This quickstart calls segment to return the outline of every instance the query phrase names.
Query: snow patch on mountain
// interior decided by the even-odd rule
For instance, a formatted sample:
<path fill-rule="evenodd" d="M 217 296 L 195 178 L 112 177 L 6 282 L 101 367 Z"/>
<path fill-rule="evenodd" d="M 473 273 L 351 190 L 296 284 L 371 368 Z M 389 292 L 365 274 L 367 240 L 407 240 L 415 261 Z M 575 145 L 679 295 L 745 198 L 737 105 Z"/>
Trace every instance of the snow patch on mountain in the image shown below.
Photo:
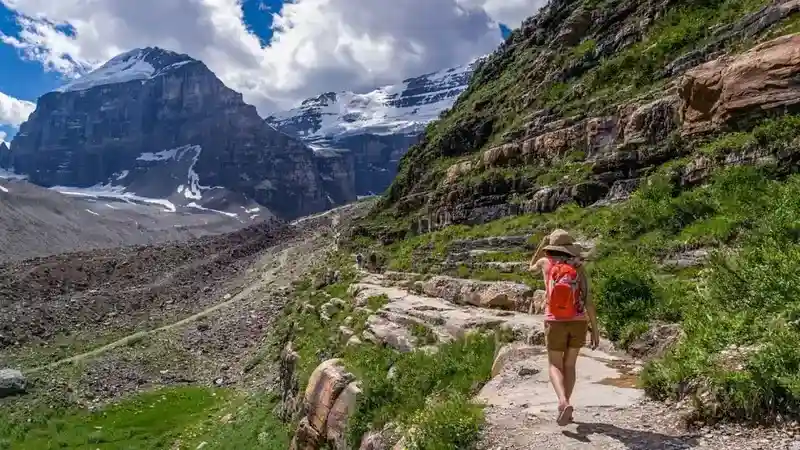
<path fill-rule="evenodd" d="M 88 90 L 95 87 L 137 81 L 144 82 L 189 63 L 196 61 L 190 57 L 166 50 L 148 47 L 143 49 L 135 49 L 117 56 L 91 72 L 56 89 L 57 92 L 68 92 Z"/>
<path fill-rule="evenodd" d="M 137 161 L 165 161 L 170 160 L 177 159 L 178 151 L 183 148 L 176 148 L 174 149 L 165 150 L 155 153 L 149 153 L 151 152 L 142 153 L 138 158 L 137 156 Z"/>
<path fill-rule="evenodd" d="M 186 205 L 187 207 L 197 209 L 203 211 L 207 211 L 216 213 L 224 215 L 242 221 L 238 218 L 238 214 L 207 208 L 200 205 L 194 202 L 191 202 Z"/>
<path fill-rule="evenodd" d="M 10 170 L 0 168 L 0 179 L 10 179 L 23 180 L 27 179 L 27 176 L 25 175 L 18 174 Z"/>
<path fill-rule="evenodd" d="M 132 193 L 126 192 L 124 187 L 107 184 L 100 184 L 86 188 L 81 188 L 62 186 L 53 186 L 50 189 L 66 195 L 99 199 L 109 199 L 120 200 L 129 203 L 143 203 L 163 206 L 165 212 L 170 212 L 175 213 L 177 209 L 173 203 L 165 199 L 155 199 L 142 197 Z"/>
<path fill-rule="evenodd" d="M 202 190 L 212 189 L 210 186 L 201 186 L 199 174 L 194 170 L 203 149 L 197 145 L 187 145 L 176 148 L 165 150 L 155 153 L 146 152 L 137 157 L 137 161 L 154 162 L 173 161 L 182 161 L 187 154 L 192 153 L 191 160 L 187 173 L 186 184 L 180 184 L 177 188 L 177 193 L 191 200 L 202 200 Z"/>
<path fill-rule="evenodd" d="M 315 151 L 329 146 L 331 139 L 360 134 L 388 135 L 395 134 L 419 134 L 428 123 L 438 118 L 443 111 L 451 107 L 458 95 L 466 89 L 471 75 L 478 60 L 469 64 L 405 80 L 399 84 L 385 86 L 364 94 L 350 92 L 328 93 L 306 100 L 296 108 L 275 114 L 266 119 L 269 124 L 280 130 L 300 137 Z"/>

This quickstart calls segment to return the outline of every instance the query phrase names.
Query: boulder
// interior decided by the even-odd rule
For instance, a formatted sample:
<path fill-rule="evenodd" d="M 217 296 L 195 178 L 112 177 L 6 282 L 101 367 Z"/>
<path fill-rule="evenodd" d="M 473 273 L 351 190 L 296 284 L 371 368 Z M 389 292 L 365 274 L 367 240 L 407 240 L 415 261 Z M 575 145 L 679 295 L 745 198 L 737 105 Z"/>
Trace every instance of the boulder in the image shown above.
<path fill-rule="evenodd" d="M 343 325 L 339 327 L 339 332 L 340 340 L 343 342 L 348 342 L 353 336 L 354 338 L 354 331 L 350 328 Z"/>
<path fill-rule="evenodd" d="M 342 392 L 339 396 L 331 409 L 327 419 L 327 429 L 326 434 L 328 442 L 331 443 L 335 450 L 346 450 L 352 447 L 348 443 L 347 424 L 350 417 L 356 409 L 359 395 L 362 393 L 358 382 L 351 382 Z"/>
<path fill-rule="evenodd" d="M 800 74 L 800 33 L 777 38 L 761 44 L 742 54 L 725 56 L 701 65 L 687 72 L 682 79 L 679 91 L 681 102 L 681 116 L 685 134 L 705 132 L 746 121 L 770 111 L 780 112 L 800 107 L 800 85 L 796 82 Z"/>
<path fill-rule="evenodd" d="M 510 310 L 516 309 L 517 305 L 524 305 L 529 303 L 533 295 L 533 290 L 525 284 L 509 282 L 486 282 L 442 276 L 437 276 L 423 284 L 423 292 L 429 296 L 442 298 L 456 304 L 464 304 L 488 308 L 500 308 Z"/>
<path fill-rule="evenodd" d="M 389 447 L 384 438 L 380 432 L 369 432 L 363 436 L 361 443 L 358 450 L 387 450 Z"/>
<path fill-rule="evenodd" d="M 646 332 L 633 341 L 628 347 L 628 352 L 633 356 L 637 358 L 644 359 L 658 358 L 662 356 L 682 337 L 683 333 L 681 326 L 678 324 L 655 324 Z"/>
<path fill-rule="evenodd" d="M 326 423 L 328 415 L 340 394 L 354 378 L 345 368 L 341 359 L 331 359 L 320 364 L 311 375 L 305 392 L 304 403 L 307 422 L 319 435 L 324 436 L 326 432 Z"/>
<path fill-rule="evenodd" d="M 361 345 L 363 342 L 356 336 L 351 336 L 346 343 L 346 347 L 352 347 Z"/>
<path fill-rule="evenodd" d="M 395 444 L 401 440 L 400 430 L 396 424 L 392 423 L 388 423 L 379 431 L 373 431 L 369 432 L 363 436 L 358 450 L 390 450 Z"/>
<path fill-rule="evenodd" d="M 293 438 L 290 445 L 290 450 L 318 450 L 322 442 L 321 436 L 317 430 L 310 425 L 308 418 L 303 418 L 299 423 L 297 427 Z"/>
<path fill-rule="evenodd" d="M 13 369 L 2 369 L 0 372 L 0 398 L 12 396 L 26 393 L 27 387 L 27 381 L 23 374 L 19 370 Z"/>
<path fill-rule="evenodd" d="M 278 417 L 284 422 L 290 422 L 298 411 L 299 379 L 296 369 L 300 356 L 292 347 L 292 343 L 288 342 L 282 351 L 279 365 L 281 402 L 278 406 L 277 411 Z"/>
<path fill-rule="evenodd" d="M 392 320 L 393 316 L 389 318 L 373 315 L 367 318 L 366 329 L 361 335 L 367 341 L 387 346 L 404 353 L 414 351 L 416 339 L 404 324 L 400 324 Z"/>
<path fill-rule="evenodd" d="M 543 353 L 543 349 L 520 343 L 512 343 L 504 346 L 499 349 L 493 363 L 491 371 L 492 377 L 496 377 L 507 367 L 515 363 Z"/>
<path fill-rule="evenodd" d="M 530 305 L 529 314 L 544 314 L 545 310 L 546 298 L 546 292 L 543 290 L 536 290 L 533 295 Z"/>
<path fill-rule="evenodd" d="M 338 298 L 333 298 L 322 305 L 320 309 L 320 313 L 325 315 L 329 317 L 333 316 L 344 308 L 346 304 L 344 301 Z"/>

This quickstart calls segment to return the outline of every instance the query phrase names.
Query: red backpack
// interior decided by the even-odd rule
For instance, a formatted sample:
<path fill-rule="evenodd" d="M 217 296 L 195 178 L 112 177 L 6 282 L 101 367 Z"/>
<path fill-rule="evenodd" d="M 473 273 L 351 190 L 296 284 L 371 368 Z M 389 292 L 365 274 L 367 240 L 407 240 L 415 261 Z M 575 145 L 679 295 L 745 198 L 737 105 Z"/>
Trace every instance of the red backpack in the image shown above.
<path fill-rule="evenodd" d="M 563 261 L 551 259 L 549 269 L 547 273 L 546 287 L 548 310 L 553 317 L 558 320 L 565 320 L 574 318 L 579 314 L 580 294 L 579 278 L 577 270 L 573 265 Z"/>

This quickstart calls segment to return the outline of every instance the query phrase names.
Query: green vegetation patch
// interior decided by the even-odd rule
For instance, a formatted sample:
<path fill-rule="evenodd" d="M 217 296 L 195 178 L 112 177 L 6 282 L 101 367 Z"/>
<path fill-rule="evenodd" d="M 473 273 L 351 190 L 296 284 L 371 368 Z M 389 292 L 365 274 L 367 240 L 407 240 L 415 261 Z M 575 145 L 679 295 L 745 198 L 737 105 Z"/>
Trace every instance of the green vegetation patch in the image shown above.
<path fill-rule="evenodd" d="M 93 412 L 71 408 L 67 409 L 52 409 L 44 404 L 39 410 L 28 411 L 22 416 L 5 409 L 0 414 L 0 449 L 26 449 L 37 450 L 61 448 L 123 449 L 170 449 L 175 442 L 192 435 L 192 430 L 208 420 L 209 416 L 223 407 L 230 395 L 228 391 L 196 387 L 182 387 L 158 390 L 133 396 Z"/>
<path fill-rule="evenodd" d="M 422 351 L 400 353 L 386 348 L 371 346 L 364 346 L 345 353 L 345 363 L 361 382 L 363 391 L 356 414 L 351 418 L 349 431 L 352 441 L 357 442 L 365 432 L 380 428 L 389 423 L 393 423 L 409 431 L 410 444 L 415 448 L 427 450 L 466 448 L 477 439 L 483 419 L 482 410 L 470 400 L 490 377 L 497 339 L 493 334 L 474 334 L 454 342 L 440 346 L 438 352 L 430 354 Z M 392 368 L 392 377 L 387 376 Z"/>

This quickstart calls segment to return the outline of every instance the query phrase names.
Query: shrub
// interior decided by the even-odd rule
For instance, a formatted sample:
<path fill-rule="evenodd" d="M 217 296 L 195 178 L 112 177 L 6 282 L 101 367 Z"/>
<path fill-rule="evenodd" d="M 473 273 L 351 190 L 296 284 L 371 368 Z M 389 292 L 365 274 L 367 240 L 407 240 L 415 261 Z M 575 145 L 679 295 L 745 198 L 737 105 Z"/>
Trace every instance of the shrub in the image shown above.
<path fill-rule="evenodd" d="M 429 424 L 432 428 L 422 428 L 418 442 L 419 448 L 431 449 L 448 448 L 463 448 L 464 439 L 472 435 L 461 435 L 456 431 L 475 428 L 480 418 L 464 400 L 473 396 L 483 383 L 490 378 L 495 349 L 495 337 L 487 335 L 469 335 L 465 338 L 440 346 L 436 355 L 423 352 L 400 353 L 384 348 L 366 346 L 346 352 L 345 359 L 348 367 L 362 383 L 363 391 L 357 410 L 349 424 L 349 434 L 353 442 L 359 442 L 362 435 L 371 429 L 379 429 L 388 422 L 393 421 L 407 428 L 424 416 L 436 419 Z M 470 411 L 468 418 L 447 413 L 457 411 Z M 390 367 L 394 367 L 394 376 L 389 380 L 387 373 Z M 429 406 L 432 399 L 437 399 L 441 402 L 434 407 Z M 440 436 L 432 436 L 438 430 L 444 433 Z"/>
<path fill-rule="evenodd" d="M 655 281 L 651 272 L 646 269 L 647 265 L 640 260 L 627 255 L 623 255 L 603 262 L 593 272 L 594 291 L 600 320 L 610 339 L 619 341 L 629 323 L 636 322 L 647 322 L 656 308 L 657 304 Z"/>
<path fill-rule="evenodd" d="M 455 395 L 445 400 L 437 400 L 414 415 L 410 422 L 410 432 L 408 440 L 408 447 L 413 450 L 443 450 L 466 449 L 470 448 L 478 438 L 483 420 L 483 412 L 481 407 L 470 402 L 468 397 L 461 395 Z"/>
<path fill-rule="evenodd" d="M 800 178 L 791 178 L 784 184 L 773 183 L 771 195 L 761 198 L 764 204 L 754 221 L 752 233 L 743 238 L 741 249 L 717 254 L 703 276 L 696 308 L 687 311 L 688 316 L 684 322 L 687 338 L 663 361 L 649 364 L 643 374 L 643 381 L 649 393 L 657 397 L 680 397 L 686 393 L 680 387 L 692 384 L 710 392 L 712 401 L 701 405 L 700 413 L 709 418 L 732 418 L 758 421 L 782 415 L 800 415 L 800 296 L 800 276 L 796 273 L 800 263 L 797 216 L 800 212 Z"/>

